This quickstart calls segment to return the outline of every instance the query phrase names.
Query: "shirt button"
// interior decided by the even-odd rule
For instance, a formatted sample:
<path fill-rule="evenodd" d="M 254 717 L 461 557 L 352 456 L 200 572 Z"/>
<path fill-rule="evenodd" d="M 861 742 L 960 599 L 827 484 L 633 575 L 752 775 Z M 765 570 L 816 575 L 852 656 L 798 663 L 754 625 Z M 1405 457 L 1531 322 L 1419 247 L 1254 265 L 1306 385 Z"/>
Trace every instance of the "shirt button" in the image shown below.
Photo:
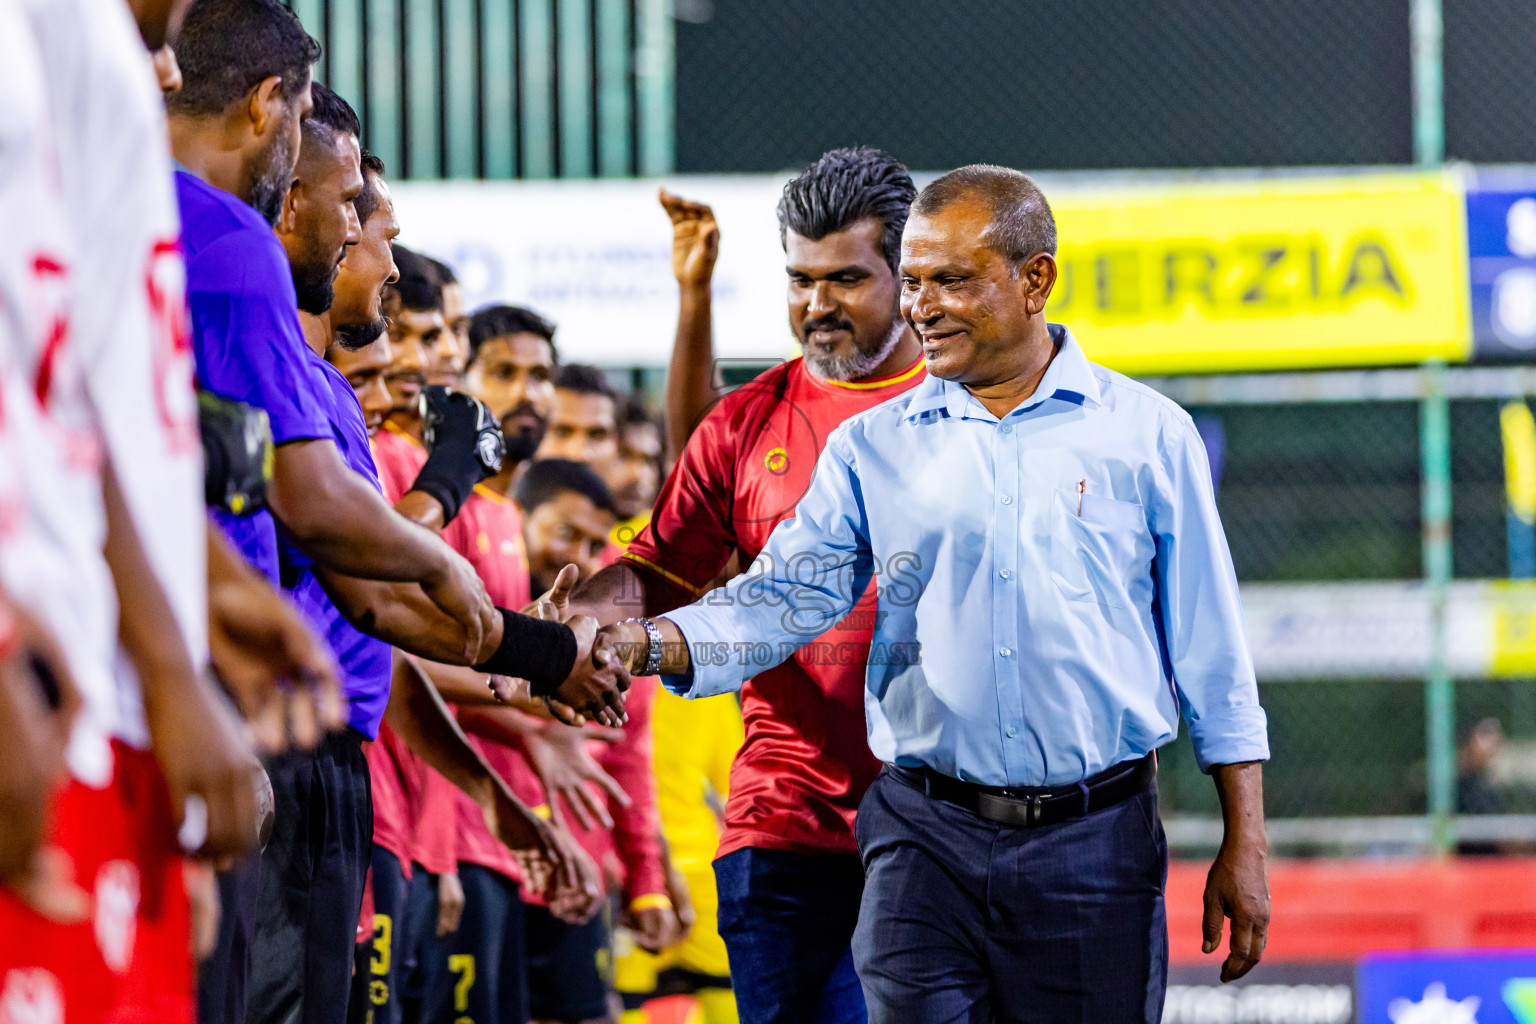
<path fill-rule="evenodd" d="M 1001 503 L 1006 506 L 1007 505 L 1011 505 L 1013 501 L 1012 497 L 1008 495 L 1004 495 L 1001 499 Z"/>
<path fill-rule="evenodd" d="M 1017 727 L 1013 726 L 1009 726 L 1006 730 L 1006 736 L 1011 739 L 1016 737 L 1018 733 Z"/>
<path fill-rule="evenodd" d="M 998 571 L 1001 578 L 1006 580 L 1011 578 L 1011 570 L 1004 568 Z"/>
<path fill-rule="evenodd" d="M 1000 428 L 1000 433 L 1006 435 L 1011 434 L 1012 430 L 1012 426 L 1008 424 L 1003 424 Z"/>
<path fill-rule="evenodd" d="M 1005 646 L 999 649 L 999 654 L 1003 657 L 1010 657 L 1012 653 L 1012 649 Z"/>

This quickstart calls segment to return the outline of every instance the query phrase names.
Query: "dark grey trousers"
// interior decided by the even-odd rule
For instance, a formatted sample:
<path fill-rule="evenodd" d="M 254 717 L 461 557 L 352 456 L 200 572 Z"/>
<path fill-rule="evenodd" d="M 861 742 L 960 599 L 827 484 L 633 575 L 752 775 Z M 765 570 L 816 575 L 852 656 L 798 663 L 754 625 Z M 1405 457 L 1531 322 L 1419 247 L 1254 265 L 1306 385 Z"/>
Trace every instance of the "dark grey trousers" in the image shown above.
<path fill-rule="evenodd" d="M 867 875 L 853 952 L 873 1024 L 1159 1024 L 1166 984 L 1167 938 L 1163 899 L 1167 857 L 1155 789 L 1080 819 L 1030 830 L 996 824 L 925 794 L 886 768 L 864 798 L 855 827 Z"/>

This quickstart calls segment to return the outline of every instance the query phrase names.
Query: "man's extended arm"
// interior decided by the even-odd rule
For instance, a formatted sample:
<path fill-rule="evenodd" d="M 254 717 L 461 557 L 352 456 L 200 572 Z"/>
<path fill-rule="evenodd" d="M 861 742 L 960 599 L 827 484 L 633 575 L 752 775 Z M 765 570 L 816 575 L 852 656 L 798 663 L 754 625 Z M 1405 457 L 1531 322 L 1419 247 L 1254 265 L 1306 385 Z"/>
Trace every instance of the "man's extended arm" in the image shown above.
<path fill-rule="evenodd" d="M 461 707 L 498 706 L 503 703 L 498 699 L 492 676 L 465 666 L 454 666 L 424 660 L 417 665 L 425 672 L 435 688 L 446 702 Z M 530 698 L 530 707 L 534 701 Z"/>
<path fill-rule="evenodd" d="M 415 581 L 433 602 L 462 626 L 468 640 L 461 651 L 472 655 L 494 623 L 495 612 L 482 583 L 469 564 L 431 531 L 418 526 L 396 513 L 368 483 L 347 466 L 331 441 L 318 440 L 295 442 L 278 447 L 275 472 L 267 494 L 273 511 L 302 551 L 331 571 L 374 580 Z"/>
<path fill-rule="evenodd" d="M 623 691 L 628 688 L 629 677 L 612 653 L 594 646 L 598 623 L 579 616 L 562 623 L 541 620 L 500 608 L 490 630 L 471 653 L 465 654 L 463 636 L 457 625 L 412 585 L 362 580 L 316 568 L 316 575 L 343 615 L 360 630 L 417 656 L 452 665 L 470 665 L 486 673 L 529 679 L 535 695 L 551 696 L 604 724 L 618 726 L 623 720 Z"/>
<path fill-rule="evenodd" d="M 736 691 L 746 679 L 778 664 L 841 620 L 867 589 L 873 575 L 873 558 L 868 539 L 868 527 L 844 427 L 833 433 L 818 463 L 810 487 L 797 506 L 795 518 L 779 523 L 752 567 L 723 587 L 658 620 L 664 646 L 660 669 L 666 687 L 679 695 L 698 697 Z M 633 673 L 642 667 L 648 646 L 645 630 L 637 623 L 623 622 L 604 628 L 600 637 L 620 653 Z"/>
<path fill-rule="evenodd" d="M 1232 918 L 1230 952 L 1220 972 L 1223 982 L 1243 976 L 1263 953 L 1269 911 L 1262 790 L 1262 761 L 1269 757 L 1266 716 L 1261 706 L 1242 622 L 1236 576 L 1218 514 L 1204 445 L 1189 418 L 1180 415 L 1164 425 L 1150 511 L 1156 547 L 1153 569 L 1158 586 L 1158 608 L 1175 687 L 1199 765 L 1213 776 L 1223 810 L 1225 837 L 1207 880 L 1204 898 L 1204 951 L 1213 952 L 1220 941 L 1223 917 Z"/>

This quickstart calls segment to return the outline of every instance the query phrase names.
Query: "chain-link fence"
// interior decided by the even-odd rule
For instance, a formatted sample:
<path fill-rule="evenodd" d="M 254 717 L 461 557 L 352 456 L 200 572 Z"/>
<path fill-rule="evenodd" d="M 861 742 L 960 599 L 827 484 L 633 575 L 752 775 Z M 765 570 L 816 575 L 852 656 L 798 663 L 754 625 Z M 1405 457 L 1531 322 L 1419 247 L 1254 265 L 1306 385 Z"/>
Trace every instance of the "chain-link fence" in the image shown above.
<path fill-rule="evenodd" d="M 1265 4 L 1116 0 L 1087 4 L 1004 3 L 999 0 L 873 0 L 746 2 L 742 0 L 288 0 L 327 51 L 317 74 L 359 107 L 368 144 L 404 177 L 620 177 L 638 173 L 775 171 L 807 164 L 827 148 L 858 143 L 883 146 L 914 168 L 938 170 L 980 160 L 1033 169 L 1399 164 L 1412 160 L 1411 55 L 1408 0 L 1273 0 Z M 1536 122 L 1524 108 L 1536 85 L 1536 6 L 1505 0 L 1444 0 L 1446 154 L 1473 161 L 1536 161 Z"/>
<path fill-rule="evenodd" d="M 1217 468 L 1221 508 L 1239 577 L 1246 581 L 1313 581 L 1367 579 L 1411 579 L 1421 576 L 1419 408 L 1413 401 L 1191 407 Z M 1452 402 L 1453 562 L 1456 575 L 1467 578 L 1493 578 L 1507 574 L 1504 479 L 1497 399 Z"/>
<path fill-rule="evenodd" d="M 1530 116 L 1529 97 L 1536 93 L 1536 62 L 1530 58 L 1536 43 L 1536 5 L 1506 0 L 1443 0 L 1446 139 L 1447 156 L 1475 162 L 1529 162 L 1536 159 L 1536 119 Z"/>
<path fill-rule="evenodd" d="M 913 167 L 942 169 L 980 160 L 1033 169 L 1404 163 L 1412 158 L 1407 0 L 1279 0 L 1263 4 L 1113 0 L 1089 4 L 1002 3 L 997 0 L 952 0 L 939 4 L 907 0 L 784 0 L 771 4 L 714 0 L 710 19 L 676 26 L 678 166 L 685 171 L 771 171 L 808 162 L 829 147 L 862 143 L 884 147 Z"/>
<path fill-rule="evenodd" d="M 1409 370 L 1275 378 L 1273 392 L 1291 397 L 1266 403 L 1262 378 L 1250 378 L 1241 402 L 1200 402 L 1200 395 L 1232 391 L 1216 379 L 1152 382 L 1186 403 L 1205 440 L 1218 484 L 1218 500 L 1239 577 L 1245 584 L 1290 587 L 1303 604 L 1312 585 L 1365 580 L 1417 581 L 1423 575 L 1421 411 Z M 1426 699 L 1423 679 L 1384 669 L 1379 679 L 1354 671 L 1346 678 L 1279 678 L 1261 668 L 1261 699 L 1268 713 L 1273 760 L 1266 767 L 1266 805 L 1288 852 L 1323 852 L 1423 845 L 1428 828 L 1384 829 L 1379 824 L 1427 814 Z M 1455 704 L 1458 812 L 1480 816 L 1463 848 L 1528 848 L 1536 823 L 1516 816 L 1536 814 L 1536 685 L 1524 678 L 1473 678 L 1459 672 Z M 1450 404 L 1453 568 L 1458 580 L 1500 579 L 1511 574 L 1501 409 L 1511 398 L 1498 394 L 1497 371 L 1457 371 L 1485 374 L 1484 394 L 1466 383 Z M 1186 738 L 1164 749 L 1161 778 L 1164 812 L 1173 821 L 1212 823 L 1219 812 L 1213 786 L 1199 771 Z M 1337 378 L 1362 394 L 1356 400 L 1297 401 L 1323 377 Z M 1170 833 L 1190 846 L 1208 845 L 1220 835 L 1206 828 L 1173 829 Z M 1513 377 L 1503 380 L 1512 394 L 1523 390 Z"/>

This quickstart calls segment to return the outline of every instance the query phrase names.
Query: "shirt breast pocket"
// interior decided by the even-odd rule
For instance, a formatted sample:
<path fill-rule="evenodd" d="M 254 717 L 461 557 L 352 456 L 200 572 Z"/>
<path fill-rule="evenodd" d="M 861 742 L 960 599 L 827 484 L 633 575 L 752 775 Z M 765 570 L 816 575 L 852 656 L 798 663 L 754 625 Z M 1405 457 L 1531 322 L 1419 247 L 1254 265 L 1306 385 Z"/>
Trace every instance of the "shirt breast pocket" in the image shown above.
<path fill-rule="evenodd" d="M 1079 495 L 1075 489 L 1056 488 L 1053 497 L 1051 548 L 1051 573 L 1057 587 L 1067 600 L 1096 603 L 1113 609 L 1127 606 L 1129 593 L 1145 572 L 1150 555 L 1150 540 L 1144 508 L 1138 504 L 1089 493 Z"/>

